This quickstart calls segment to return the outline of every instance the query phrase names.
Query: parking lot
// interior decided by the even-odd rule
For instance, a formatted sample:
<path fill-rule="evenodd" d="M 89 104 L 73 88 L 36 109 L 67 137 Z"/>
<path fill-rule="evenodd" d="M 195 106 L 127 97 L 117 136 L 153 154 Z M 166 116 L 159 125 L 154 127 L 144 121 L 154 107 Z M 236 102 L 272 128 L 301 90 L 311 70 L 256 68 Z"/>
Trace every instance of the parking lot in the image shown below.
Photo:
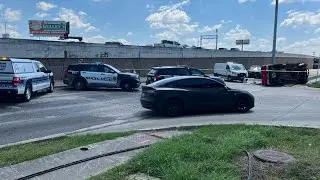
<path fill-rule="evenodd" d="M 139 101 L 140 91 L 129 92 L 113 89 L 102 89 L 83 91 L 78 91 L 65 87 L 55 89 L 55 92 L 51 94 L 37 94 L 31 101 L 26 103 L 22 103 L 11 100 L 0 100 L 0 145 L 49 136 L 77 131 L 84 131 L 93 130 L 97 132 L 104 131 L 123 131 L 137 129 L 156 128 L 161 127 L 187 125 L 232 123 L 286 125 L 316 127 L 320 127 L 320 95 L 319 90 L 303 87 L 264 87 L 256 85 L 250 85 L 239 83 L 227 83 L 230 88 L 244 89 L 250 91 L 255 97 L 256 102 L 253 110 L 246 114 L 226 113 L 196 114 L 175 118 L 161 117 L 148 110 L 142 108 Z"/>

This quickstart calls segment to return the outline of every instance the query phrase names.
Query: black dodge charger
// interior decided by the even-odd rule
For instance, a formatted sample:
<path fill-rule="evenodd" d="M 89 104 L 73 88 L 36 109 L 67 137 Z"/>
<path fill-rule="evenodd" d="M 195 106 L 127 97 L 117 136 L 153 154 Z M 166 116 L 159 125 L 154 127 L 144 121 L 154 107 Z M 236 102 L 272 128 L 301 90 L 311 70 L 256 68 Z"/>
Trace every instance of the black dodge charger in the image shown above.
<path fill-rule="evenodd" d="M 240 112 L 247 112 L 254 107 L 254 99 L 253 95 L 246 91 L 232 89 L 217 80 L 204 77 L 186 76 L 182 76 L 178 77 L 174 77 L 162 80 L 142 87 L 142 93 L 140 101 L 142 106 L 147 109 L 150 109 L 169 116 L 178 116 L 182 115 L 186 112 L 197 111 L 220 110 L 232 110 Z"/>

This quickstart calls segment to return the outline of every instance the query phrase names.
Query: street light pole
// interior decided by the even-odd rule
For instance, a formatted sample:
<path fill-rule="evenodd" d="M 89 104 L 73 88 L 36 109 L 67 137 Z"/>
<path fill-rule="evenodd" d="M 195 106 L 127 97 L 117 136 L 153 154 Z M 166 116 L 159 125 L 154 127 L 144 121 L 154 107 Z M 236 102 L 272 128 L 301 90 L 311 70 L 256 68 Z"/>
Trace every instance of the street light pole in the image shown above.
<path fill-rule="evenodd" d="M 274 65 L 276 62 L 276 50 L 277 36 L 277 32 L 278 16 L 278 12 L 279 0 L 276 0 L 275 8 L 275 12 L 274 27 L 273 43 L 272 57 L 272 61 Z"/>

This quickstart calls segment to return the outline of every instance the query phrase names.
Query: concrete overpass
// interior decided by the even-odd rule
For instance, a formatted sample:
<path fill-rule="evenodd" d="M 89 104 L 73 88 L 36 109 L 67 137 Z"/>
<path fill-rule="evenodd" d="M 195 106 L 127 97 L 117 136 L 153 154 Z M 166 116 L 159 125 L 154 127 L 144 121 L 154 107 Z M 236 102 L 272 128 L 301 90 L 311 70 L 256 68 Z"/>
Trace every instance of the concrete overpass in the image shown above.
<path fill-rule="evenodd" d="M 202 69 L 212 69 L 213 63 L 230 61 L 242 63 L 247 67 L 253 65 L 258 65 L 269 64 L 272 62 L 271 57 L 271 52 L 247 51 L 220 51 L 205 49 L 193 49 L 171 48 L 167 48 L 143 46 L 132 46 L 122 45 L 124 46 L 76 42 L 46 41 L 40 40 L 18 39 L 0 39 L 0 56 L 19 58 L 34 59 L 40 60 L 50 69 L 54 72 L 57 79 L 61 79 L 64 71 L 69 64 L 77 63 L 81 59 L 85 62 L 102 62 L 111 64 L 121 69 L 139 69 L 140 75 L 145 75 L 150 68 L 154 66 L 169 65 L 187 65 Z M 303 62 L 308 63 L 310 69 L 312 66 L 313 56 L 284 53 L 277 53 L 277 63 L 286 63 Z M 210 74 L 213 71 L 208 70 Z"/>

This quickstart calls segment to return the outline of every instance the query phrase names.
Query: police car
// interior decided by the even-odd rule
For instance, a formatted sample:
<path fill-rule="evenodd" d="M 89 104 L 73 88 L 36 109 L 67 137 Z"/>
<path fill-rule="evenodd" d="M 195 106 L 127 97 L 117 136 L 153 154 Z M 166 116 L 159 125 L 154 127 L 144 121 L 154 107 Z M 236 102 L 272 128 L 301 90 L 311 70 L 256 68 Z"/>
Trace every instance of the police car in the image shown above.
<path fill-rule="evenodd" d="M 53 74 L 49 69 L 48 71 L 41 62 L 33 60 L 20 59 L 8 58 L 0 58 L 0 95 L 5 96 L 20 96 L 25 101 L 30 101 L 33 92 L 40 91 L 46 91 L 52 93 L 54 89 L 54 83 Z"/>
<path fill-rule="evenodd" d="M 73 87 L 77 90 L 83 90 L 88 87 L 98 87 L 117 88 L 121 88 L 126 91 L 129 91 L 140 87 L 140 79 L 139 75 L 131 73 L 125 73 L 112 66 L 107 64 L 97 63 L 83 63 L 79 64 L 69 65 L 68 69 L 64 72 L 64 76 L 63 83 L 69 86 Z"/>

